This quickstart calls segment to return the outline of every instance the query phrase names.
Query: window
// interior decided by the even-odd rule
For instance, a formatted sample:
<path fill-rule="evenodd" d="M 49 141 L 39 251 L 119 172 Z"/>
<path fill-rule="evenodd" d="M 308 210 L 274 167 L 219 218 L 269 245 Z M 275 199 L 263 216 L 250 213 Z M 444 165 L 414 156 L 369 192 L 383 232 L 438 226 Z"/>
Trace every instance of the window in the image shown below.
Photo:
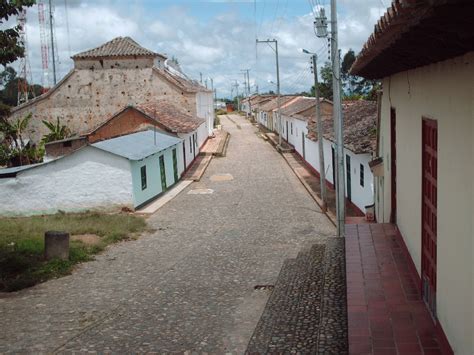
<path fill-rule="evenodd" d="M 72 147 L 72 141 L 65 141 L 67 142 L 63 142 L 63 147 Z"/>
<path fill-rule="evenodd" d="M 293 135 L 293 124 L 291 121 L 290 125 L 291 129 L 291 135 Z"/>
<path fill-rule="evenodd" d="M 190 153 L 192 153 L 193 152 L 192 139 L 190 135 L 189 139 Z"/>
<path fill-rule="evenodd" d="M 364 167 L 361 163 L 360 166 L 360 186 L 364 187 Z"/>
<path fill-rule="evenodd" d="M 142 190 L 145 190 L 147 187 L 146 167 L 147 166 L 142 166 L 140 170 L 141 172 L 141 186 Z"/>

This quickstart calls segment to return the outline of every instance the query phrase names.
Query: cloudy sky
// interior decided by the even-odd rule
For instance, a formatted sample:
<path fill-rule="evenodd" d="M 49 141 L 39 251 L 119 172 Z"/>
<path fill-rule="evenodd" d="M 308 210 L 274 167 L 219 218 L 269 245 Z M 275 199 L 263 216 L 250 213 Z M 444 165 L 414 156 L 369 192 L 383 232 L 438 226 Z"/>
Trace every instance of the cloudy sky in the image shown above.
<path fill-rule="evenodd" d="M 329 0 L 161 0 L 54 0 L 54 25 L 59 58 L 58 78 L 64 76 L 72 67 L 71 54 L 95 47 L 117 36 L 129 36 L 145 47 L 178 59 L 185 73 L 194 79 L 212 77 L 219 97 L 230 95 L 232 83 L 239 82 L 239 90 L 243 89 L 243 75 L 241 70 L 249 68 L 253 92 L 258 84 L 259 92 L 275 89 L 276 76 L 274 52 L 265 44 L 255 45 L 255 39 L 278 39 L 280 55 L 280 72 L 282 92 L 290 93 L 308 90 L 312 81 L 308 55 L 301 53 L 301 47 L 319 54 L 319 66 L 327 60 L 327 40 L 315 38 L 313 27 L 312 5 L 329 7 Z M 373 29 L 374 25 L 389 4 L 390 0 L 338 0 L 339 40 L 342 53 L 351 48 L 358 52 Z M 29 58 L 33 81 L 40 83 L 42 78 L 40 43 L 40 32 L 38 24 L 38 6 L 33 6 L 27 12 L 27 33 Z M 4 28 L 11 25 L 11 21 L 0 25 Z"/>

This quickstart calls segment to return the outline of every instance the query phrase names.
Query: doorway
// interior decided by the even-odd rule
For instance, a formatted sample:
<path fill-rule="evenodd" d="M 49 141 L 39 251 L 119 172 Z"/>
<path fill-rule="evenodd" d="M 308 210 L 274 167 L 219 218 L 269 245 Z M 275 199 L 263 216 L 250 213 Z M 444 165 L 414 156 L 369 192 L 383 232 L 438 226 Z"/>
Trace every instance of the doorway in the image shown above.
<path fill-rule="evenodd" d="M 173 170 L 175 183 L 178 181 L 178 174 L 177 157 L 177 152 L 175 147 L 172 151 L 173 166 Z"/>
<path fill-rule="evenodd" d="M 347 189 L 347 197 L 350 202 L 351 200 L 351 159 L 349 155 L 346 155 L 346 171 Z"/>
<path fill-rule="evenodd" d="M 396 214 L 397 210 L 397 188 L 396 157 L 397 157 L 396 150 L 396 113 L 395 108 L 391 108 L 390 117 L 390 129 L 391 151 L 390 155 L 391 165 L 390 164 L 391 172 L 391 209 L 390 222 L 396 224 L 397 218 Z"/>
<path fill-rule="evenodd" d="M 437 121 L 429 119 L 423 119 L 422 124 L 422 269 L 422 288 L 423 298 L 434 318 L 436 318 L 436 289 L 437 267 L 437 154 L 438 136 Z"/>
<path fill-rule="evenodd" d="M 164 157 L 162 154 L 159 158 L 159 162 L 160 172 L 161 182 L 162 192 L 165 192 L 167 188 L 166 179 L 166 175 L 165 166 Z"/>

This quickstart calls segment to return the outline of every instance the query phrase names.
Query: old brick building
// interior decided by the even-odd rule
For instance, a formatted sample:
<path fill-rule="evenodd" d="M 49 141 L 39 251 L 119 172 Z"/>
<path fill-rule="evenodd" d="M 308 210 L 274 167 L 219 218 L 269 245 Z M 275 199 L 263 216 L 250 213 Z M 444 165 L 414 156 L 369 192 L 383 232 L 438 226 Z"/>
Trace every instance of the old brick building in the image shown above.
<path fill-rule="evenodd" d="M 115 114 L 128 106 L 139 106 L 155 104 L 163 101 L 198 119 L 204 119 L 207 133 L 211 135 L 214 118 L 212 92 L 179 72 L 166 65 L 166 57 L 142 47 L 129 37 L 118 37 L 96 48 L 73 55 L 74 67 L 59 83 L 46 93 L 12 110 L 12 118 L 20 117 L 30 112 L 33 116 L 30 126 L 29 137 L 33 142 L 38 142 L 48 129 L 43 125 L 42 120 L 54 121 L 58 118 L 78 136 L 91 132 Z"/>

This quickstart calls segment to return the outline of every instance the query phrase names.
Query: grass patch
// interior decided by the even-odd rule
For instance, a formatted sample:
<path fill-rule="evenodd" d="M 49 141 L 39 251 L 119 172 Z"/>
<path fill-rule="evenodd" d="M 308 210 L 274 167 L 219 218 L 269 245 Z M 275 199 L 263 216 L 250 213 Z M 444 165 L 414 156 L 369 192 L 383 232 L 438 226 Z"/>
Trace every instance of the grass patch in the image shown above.
<path fill-rule="evenodd" d="M 69 274 L 75 264 L 86 261 L 91 260 L 93 255 L 99 253 L 108 245 L 126 239 L 133 238 L 133 234 L 146 230 L 146 221 L 141 217 L 125 214 L 105 214 L 95 213 L 63 214 L 14 218 L 0 218 L 0 291 L 16 291 L 50 279 Z M 99 237 L 97 243 L 91 245 L 75 240 L 70 242 L 70 257 L 68 261 L 58 260 L 45 261 L 43 256 L 44 250 L 44 233 L 49 230 L 67 231 L 72 235 L 94 234 Z"/>

